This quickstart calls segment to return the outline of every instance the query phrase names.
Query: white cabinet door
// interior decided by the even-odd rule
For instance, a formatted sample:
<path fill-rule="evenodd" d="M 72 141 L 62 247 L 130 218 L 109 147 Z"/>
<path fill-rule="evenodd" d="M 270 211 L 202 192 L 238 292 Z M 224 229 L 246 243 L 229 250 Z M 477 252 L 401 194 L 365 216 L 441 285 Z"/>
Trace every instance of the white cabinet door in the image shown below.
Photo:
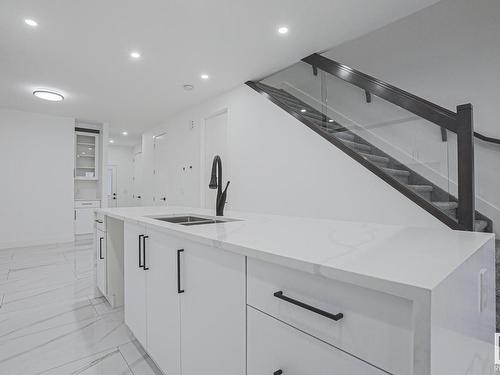
<path fill-rule="evenodd" d="M 177 287 L 177 251 L 180 247 L 178 241 L 173 237 L 148 228 L 148 236 L 145 249 L 146 258 L 147 302 L 147 351 L 163 372 L 169 375 L 180 375 L 180 324 L 179 295 Z"/>
<path fill-rule="evenodd" d="M 144 225 L 133 224 L 125 222 L 124 227 L 124 295 L 125 302 L 124 306 L 125 318 L 125 322 L 135 336 L 144 348 L 147 345 L 146 322 L 146 272 L 142 266 L 142 241 L 146 231 Z"/>
<path fill-rule="evenodd" d="M 94 225 L 94 220 L 95 216 L 94 214 L 95 208 L 75 208 L 75 234 L 88 234 L 93 233 Z"/>
<path fill-rule="evenodd" d="M 95 239 L 96 247 L 96 280 L 97 286 L 103 295 L 107 297 L 107 263 L 106 240 L 106 233 L 98 229 L 96 231 L 96 241 Z"/>
<path fill-rule="evenodd" d="M 183 375 L 216 374 L 222 374 L 241 375 L 245 374 L 246 339 L 245 262 L 246 257 L 187 241 L 183 241 L 185 247 L 181 255 L 181 289 L 185 290 L 181 295 L 181 359 Z"/>
<path fill-rule="evenodd" d="M 388 374 L 356 358 L 294 328 L 251 307 L 248 307 L 248 342 L 247 375 L 279 374 L 288 375 L 303 375 L 307 374 L 322 375 L 381 375 Z"/>

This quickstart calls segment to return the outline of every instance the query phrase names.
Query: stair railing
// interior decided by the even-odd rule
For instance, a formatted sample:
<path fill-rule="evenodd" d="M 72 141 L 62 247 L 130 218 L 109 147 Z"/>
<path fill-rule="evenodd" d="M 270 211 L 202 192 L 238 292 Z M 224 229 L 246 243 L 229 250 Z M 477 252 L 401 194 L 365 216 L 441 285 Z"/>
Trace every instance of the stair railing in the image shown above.
<path fill-rule="evenodd" d="M 366 74 L 327 58 L 319 54 L 312 54 L 301 61 L 311 65 L 315 71 L 319 69 L 343 80 L 404 109 L 456 134 L 457 138 L 458 190 L 458 200 L 457 219 L 460 229 L 464 230 L 473 231 L 475 224 L 475 196 L 474 173 L 474 146 L 473 109 L 471 104 L 465 104 L 457 106 L 456 112 L 451 111 Z"/>

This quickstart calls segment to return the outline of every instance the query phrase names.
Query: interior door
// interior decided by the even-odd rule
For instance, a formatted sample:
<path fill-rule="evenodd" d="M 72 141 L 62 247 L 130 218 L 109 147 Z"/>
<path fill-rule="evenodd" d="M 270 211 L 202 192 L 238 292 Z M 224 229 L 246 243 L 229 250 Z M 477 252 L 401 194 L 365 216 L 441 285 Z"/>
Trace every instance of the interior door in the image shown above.
<path fill-rule="evenodd" d="M 217 191 L 216 189 L 209 189 L 208 187 L 211 175 L 212 164 L 214 156 L 218 155 L 221 157 L 223 165 L 223 183 L 225 184 L 228 179 L 229 173 L 229 165 L 227 147 L 227 110 L 205 119 L 204 128 L 204 169 L 201 185 L 201 189 L 205 208 L 210 208 L 215 210 L 215 206 Z"/>
<path fill-rule="evenodd" d="M 159 206 L 165 206 L 167 203 L 167 194 L 168 172 L 168 166 L 167 162 L 168 158 L 168 148 L 167 141 L 168 141 L 166 133 L 155 136 L 154 143 L 154 168 L 153 181 L 154 185 L 153 200 L 154 205 Z"/>
<path fill-rule="evenodd" d="M 143 179 L 142 175 L 143 171 L 143 159 L 142 152 L 134 154 L 133 163 L 134 170 L 133 179 L 133 197 L 135 206 L 142 206 L 142 195 L 143 191 L 142 184 Z"/>
<path fill-rule="evenodd" d="M 146 270 L 147 284 L 147 322 L 148 342 L 147 346 L 148 352 L 165 374 L 174 375 L 180 375 L 181 371 L 180 356 L 180 316 L 179 295 L 177 287 L 177 250 L 181 247 L 175 238 L 148 228 L 148 238 L 146 242 L 146 267 L 150 269 Z"/>
<path fill-rule="evenodd" d="M 126 324 L 143 347 L 147 347 L 147 338 L 146 321 L 147 317 L 146 310 L 146 271 L 141 267 L 142 261 L 142 256 L 141 252 L 142 248 L 142 238 L 145 234 L 145 225 L 133 224 L 126 222 L 124 224 L 124 292 L 125 304 L 124 308 Z"/>
<path fill-rule="evenodd" d="M 108 165 L 107 170 L 107 190 L 108 207 L 118 207 L 117 184 L 117 177 L 118 169 L 116 165 Z"/>
<path fill-rule="evenodd" d="M 185 291 L 180 295 L 181 303 L 181 359 L 183 375 L 216 374 L 224 374 L 241 375 L 245 374 L 246 341 L 245 336 L 246 322 L 245 257 L 240 255 L 222 251 L 192 242 L 184 241 L 185 248 L 181 255 L 181 288 Z"/>

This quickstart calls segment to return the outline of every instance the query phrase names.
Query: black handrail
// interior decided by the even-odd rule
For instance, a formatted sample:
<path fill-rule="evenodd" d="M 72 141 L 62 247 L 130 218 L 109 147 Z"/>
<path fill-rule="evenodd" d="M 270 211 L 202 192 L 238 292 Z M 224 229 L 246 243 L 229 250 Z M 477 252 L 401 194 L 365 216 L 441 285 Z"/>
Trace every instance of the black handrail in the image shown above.
<path fill-rule="evenodd" d="M 500 139 L 495 138 L 486 136 L 477 132 L 474 132 L 474 136 L 479 139 L 483 141 L 492 143 L 496 144 L 500 144 Z"/>
<path fill-rule="evenodd" d="M 475 227 L 475 203 L 474 180 L 474 136 L 480 139 L 497 142 L 493 139 L 474 132 L 473 127 L 473 110 L 471 104 L 458 105 L 456 113 L 380 80 L 316 53 L 301 60 L 311 65 L 315 70 L 320 69 L 379 97 L 411 112 L 439 126 L 457 134 L 458 190 L 458 201 L 457 216 L 459 229 L 473 231 Z M 429 213 L 434 211 L 428 209 Z"/>
<path fill-rule="evenodd" d="M 453 132 L 457 133 L 456 121 L 457 119 L 457 114 L 449 110 L 405 91 L 380 80 L 337 62 L 316 53 L 301 60 L 307 63 L 348 82 L 363 89 L 400 107 L 404 108 L 413 113 Z"/>

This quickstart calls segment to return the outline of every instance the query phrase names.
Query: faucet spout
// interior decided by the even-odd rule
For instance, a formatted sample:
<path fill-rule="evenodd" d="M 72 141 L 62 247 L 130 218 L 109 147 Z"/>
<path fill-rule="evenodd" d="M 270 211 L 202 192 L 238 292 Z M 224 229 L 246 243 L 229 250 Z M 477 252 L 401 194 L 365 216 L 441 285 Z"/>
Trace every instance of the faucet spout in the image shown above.
<path fill-rule="evenodd" d="M 216 208 L 216 216 L 223 216 L 224 207 L 226 202 L 227 191 L 230 181 L 228 181 L 223 192 L 222 189 L 222 162 L 220 156 L 216 155 L 213 160 L 211 174 L 211 179 L 209 185 L 209 189 L 217 189 Z"/>

